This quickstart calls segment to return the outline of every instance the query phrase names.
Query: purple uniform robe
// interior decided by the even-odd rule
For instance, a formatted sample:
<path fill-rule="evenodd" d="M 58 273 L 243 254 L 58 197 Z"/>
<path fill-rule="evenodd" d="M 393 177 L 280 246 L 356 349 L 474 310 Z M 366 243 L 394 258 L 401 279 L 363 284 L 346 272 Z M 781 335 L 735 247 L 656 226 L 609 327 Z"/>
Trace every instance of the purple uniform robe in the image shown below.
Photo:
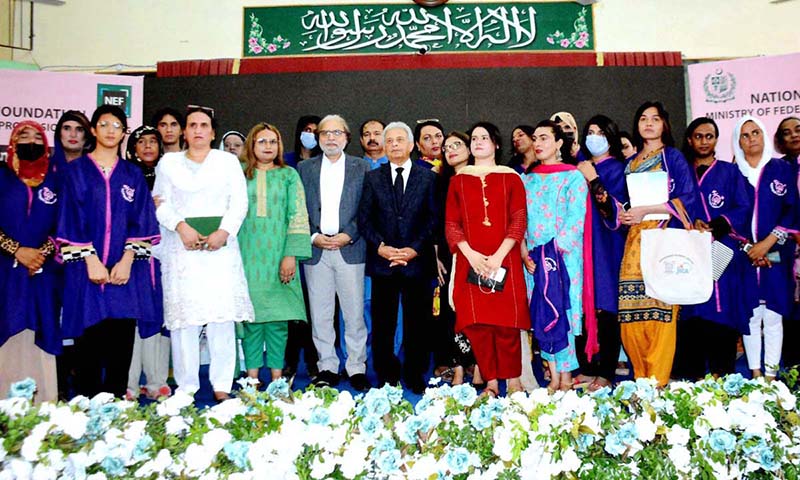
<path fill-rule="evenodd" d="M 58 239 L 65 262 L 65 282 L 62 324 L 64 338 L 75 338 L 81 336 L 84 330 L 108 318 L 128 318 L 137 320 L 140 336 L 146 338 L 159 332 L 162 322 L 160 299 L 154 265 L 150 260 L 151 247 L 160 240 L 153 200 L 144 177 L 137 166 L 120 159 L 107 179 L 90 155 L 86 155 L 68 164 L 64 173 L 63 203 L 58 225 Z M 110 273 L 127 249 L 134 249 L 135 255 L 129 281 L 124 285 L 96 285 L 89 280 L 84 257 L 95 252 Z"/>
<path fill-rule="evenodd" d="M 594 165 L 601 183 L 609 197 L 608 202 L 611 208 L 610 212 L 604 213 L 598 207 L 594 189 L 590 193 L 592 200 L 592 254 L 594 269 L 595 308 L 616 314 L 618 310 L 618 295 L 620 267 L 624 250 L 627 228 L 620 224 L 618 215 L 621 207 L 629 201 L 625 178 L 625 164 L 611 156 Z"/>
<path fill-rule="evenodd" d="M 748 230 L 746 235 L 751 243 L 763 240 L 774 230 L 790 233 L 796 233 L 798 228 L 798 193 L 796 168 L 784 160 L 773 158 L 763 168 L 757 185 L 754 189 L 748 182 L 746 186 L 749 198 L 753 205 L 752 230 Z M 783 245 L 776 243 L 770 252 L 778 252 L 781 260 L 769 268 L 749 268 L 745 279 L 748 296 L 746 305 L 753 307 L 758 305 L 759 300 L 764 300 L 767 308 L 783 316 L 789 315 L 792 308 L 794 289 L 793 267 L 795 243 L 789 237 Z"/>
<path fill-rule="evenodd" d="M 724 219 L 731 228 L 731 233 L 718 240 L 734 251 L 734 257 L 720 278 L 714 285 L 714 290 L 710 299 L 702 304 L 682 307 L 682 318 L 698 317 L 733 328 L 744 334 L 749 334 L 749 321 L 754 305 L 747 304 L 741 300 L 746 297 L 742 280 L 748 270 L 752 270 L 751 263 L 740 247 L 743 237 L 749 237 L 752 211 L 752 204 L 747 192 L 748 183 L 735 164 L 723 161 L 715 160 L 698 180 L 703 209 L 702 219 L 707 222 L 720 218 Z"/>
<path fill-rule="evenodd" d="M 49 354 L 60 354 L 62 340 L 59 323 L 61 268 L 52 255 L 47 258 L 40 273 L 30 276 L 27 268 L 17 263 L 13 257 L 0 254 L 0 345 L 4 344 L 8 339 L 26 329 L 35 330 L 35 344 Z M 0 165 L 0 230 L 23 247 L 39 248 L 49 240 L 54 241 L 60 197 L 58 190 L 58 175 L 51 166 L 41 185 L 33 188 L 29 187 L 5 164 Z"/>

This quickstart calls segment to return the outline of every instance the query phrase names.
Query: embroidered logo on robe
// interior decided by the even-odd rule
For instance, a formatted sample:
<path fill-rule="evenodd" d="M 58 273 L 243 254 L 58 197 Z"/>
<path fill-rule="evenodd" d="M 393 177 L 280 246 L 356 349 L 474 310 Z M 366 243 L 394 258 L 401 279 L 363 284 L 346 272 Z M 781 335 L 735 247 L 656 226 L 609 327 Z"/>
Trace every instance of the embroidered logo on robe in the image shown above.
<path fill-rule="evenodd" d="M 776 179 L 771 182 L 770 187 L 770 191 L 777 196 L 784 196 L 787 192 L 787 185 Z"/>
<path fill-rule="evenodd" d="M 51 190 L 47 186 L 38 191 L 38 197 L 40 201 L 48 205 L 54 205 L 57 201 L 57 195 Z"/>
<path fill-rule="evenodd" d="M 544 262 L 545 271 L 548 272 L 556 271 L 557 269 L 557 263 L 554 259 L 549 257 L 545 257 Z"/>
<path fill-rule="evenodd" d="M 121 191 L 122 197 L 127 201 L 132 203 L 134 200 L 135 189 L 126 184 L 122 186 Z"/>
<path fill-rule="evenodd" d="M 670 178 L 669 181 L 669 185 L 668 192 L 671 193 L 674 191 L 675 187 L 675 182 L 673 178 Z"/>
<path fill-rule="evenodd" d="M 712 191 L 708 196 L 709 205 L 713 208 L 721 208 L 724 204 L 725 197 L 716 190 L 712 190 Z"/>

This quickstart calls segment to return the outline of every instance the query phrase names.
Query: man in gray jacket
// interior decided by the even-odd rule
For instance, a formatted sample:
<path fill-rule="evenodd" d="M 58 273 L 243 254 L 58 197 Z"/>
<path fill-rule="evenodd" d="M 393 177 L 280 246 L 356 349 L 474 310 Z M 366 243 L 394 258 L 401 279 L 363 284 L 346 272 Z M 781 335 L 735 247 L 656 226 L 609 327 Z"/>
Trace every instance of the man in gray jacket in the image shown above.
<path fill-rule="evenodd" d="M 358 232 L 358 212 L 364 178 L 370 166 L 364 159 L 345 154 L 344 149 L 351 137 L 350 130 L 345 120 L 340 115 L 327 115 L 318 124 L 318 142 L 323 152 L 321 155 L 299 163 L 298 170 L 305 190 L 312 244 L 312 258 L 305 262 L 304 268 L 308 292 L 313 340 L 319 355 L 318 368 L 320 372 L 313 384 L 320 386 L 336 386 L 339 381 L 339 360 L 335 347 L 335 332 L 333 322 L 336 295 L 338 295 L 345 326 L 344 336 L 347 353 L 346 372 L 354 389 L 365 392 L 371 386 L 366 377 L 366 343 L 368 334 L 363 314 L 365 254 L 365 242 Z"/>

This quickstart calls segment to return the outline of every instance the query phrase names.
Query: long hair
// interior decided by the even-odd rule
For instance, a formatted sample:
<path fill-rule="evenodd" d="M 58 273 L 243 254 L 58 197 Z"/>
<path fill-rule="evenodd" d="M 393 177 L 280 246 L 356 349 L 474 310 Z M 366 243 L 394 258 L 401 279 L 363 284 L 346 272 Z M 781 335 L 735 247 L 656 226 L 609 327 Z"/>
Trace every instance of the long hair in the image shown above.
<path fill-rule="evenodd" d="M 713 119 L 706 117 L 699 117 L 695 119 L 688 125 L 684 135 L 682 146 L 682 152 L 685 158 L 691 167 L 694 164 L 695 156 L 694 150 L 689 143 L 689 141 L 698 127 L 705 124 L 709 124 L 714 127 L 715 135 L 719 139 L 719 127 Z"/>
<path fill-rule="evenodd" d="M 90 121 L 83 112 L 76 110 L 67 110 L 60 118 L 57 123 L 54 135 L 54 146 L 57 146 L 63 150 L 63 145 L 61 139 L 61 131 L 65 122 L 68 121 L 74 121 L 80 124 L 84 131 L 84 145 L 82 154 L 85 154 L 93 149 L 95 139 L 91 132 L 91 128 Z"/>
<path fill-rule="evenodd" d="M 276 134 L 278 142 L 278 150 L 277 155 L 273 163 L 278 167 L 285 167 L 284 158 L 284 149 L 281 135 L 279 131 L 274 125 L 264 122 L 260 122 L 251 128 L 244 143 L 243 151 L 240 158 L 244 163 L 243 167 L 246 178 L 250 180 L 254 178 L 257 163 L 257 159 L 254 151 L 257 134 L 265 130 L 269 130 Z"/>
<path fill-rule="evenodd" d="M 637 108 L 633 121 L 632 136 L 633 134 L 633 143 L 640 152 L 644 145 L 644 141 L 639 130 L 639 120 L 645 110 L 652 107 L 656 109 L 663 122 L 663 129 L 661 139 L 664 146 L 674 147 L 674 139 L 672 135 L 671 125 L 669 119 L 669 114 L 666 110 L 661 102 L 657 101 L 647 101 Z"/>
<path fill-rule="evenodd" d="M 580 143 L 581 151 L 586 159 L 591 159 L 592 155 L 585 143 L 590 125 L 596 125 L 602 131 L 609 144 L 609 154 L 620 161 L 625 160 L 622 150 L 622 145 L 618 127 L 614 121 L 605 115 L 595 115 L 589 119 L 583 128 Z"/>
<path fill-rule="evenodd" d="M 543 128 L 550 128 L 554 135 L 555 141 L 562 140 L 562 145 L 559 149 L 563 163 L 574 165 L 578 162 L 572 157 L 571 150 L 572 145 L 571 142 L 567 142 L 567 138 L 559 124 L 551 120 L 543 120 L 536 125 L 534 129 Z"/>
<path fill-rule="evenodd" d="M 795 120 L 800 122 L 800 118 L 794 116 L 790 116 L 783 119 L 779 124 L 776 130 L 774 137 L 774 142 L 775 150 L 780 153 L 787 155 L 790 153 L 786 148 L 786 144 L 783 138 L 782 129 L 784 123 L 790 120 Z"/>
<path fill-rule="evenodd" d="M 445 135 L 442 147 L 444 151 L 444 158 L 438 174 L 442 181 L 445 182 L 444 185 L 448 184 L 450 179 L 456 174 L 455 169 L 447 162 L 447 152 L 444 145 L 451 136 L 457 138 L 463 142 L 465 147 L 467 148 L 468 156 L 467 164 L 474 164 L 474 158 L 473 158 L 469 148 L 470 138 L 466 133 L 458 131 L 452 131 Z"/>
<path fill-rule="evenodd" d="M 474 130 L 480 127 L 486 130 L 492 142 L 495 146 L 495 163 L 499 165 L 501 163 L 502 155 L 502 138 L 498 127 L 492 123 L 487 121 L 479 121 L 472 125 L 469 129 L 467 133 L 470 139 L 470 144 L 471 144 L 471 138 Z M 474 165 L 475 159 L 471 154 L 470 156 L 469 165 Z M 472 147 L 468 144 L 470 151 Z"/>
<path fill-rule="evenodd" d="M 311 124 L 319 124 L 321 120 L 321 117 L 314 115 L 304 115 L 299 118 L 296 124 L 294 139 L 294 153 L 298 156 L 297 161 L 302 160 L 299 157 L 301 150 L 302 152 L 301 134 L 306 127 Z M 311 152 L 311 156 L 313 157 L 321 153 L 321 149 L 318 144 Z"/>

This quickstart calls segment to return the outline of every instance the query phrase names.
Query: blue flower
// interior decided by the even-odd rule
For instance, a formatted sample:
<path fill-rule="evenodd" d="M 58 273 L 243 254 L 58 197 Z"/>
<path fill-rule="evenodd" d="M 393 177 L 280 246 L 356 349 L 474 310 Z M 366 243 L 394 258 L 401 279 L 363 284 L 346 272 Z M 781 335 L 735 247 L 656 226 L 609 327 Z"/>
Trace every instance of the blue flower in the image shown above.
<path fill-rule="evenodd" d="M 590 434 L 580 433 L 577 439 L 578 451 L 586 451 L 595 441 L 595 435 Z"/>
<path fill-rule="evenodd" d="M 317 406 L 313 409 L 310 416 L 309 420 L 309 424 L 316 425 L 328 426 L 331 422 L 330 413 L 327 408 Z"/>
<path fill-rule="evenodd" d="M 36 381 L 29 377 L 22 380 L 11 384 L 8 394 L 8 398 L 25 398 L 31 401 L 36 390 Z"/>
<path fill-rule="evenodd" d="M 381 438 L 376 442 L 374 447 L 371 453 L 372 458 L 378 458 L 380 454 L 389 451 L 396 449 L 396 445 L 395 441 L 391 438 Z"/>
<path fill-rule="evenodd" d="M 470 458 L 469 451 L 463 447 L 458 447 L 448 451 L 445 456 L 446 463 L 450 472 L 455 475 L 466 473 L 468 472 L 470 465 Z"/>
<path fill-rule="evenodd" d="M 638 432 L 637 428 L 635 424 L 631 422 L 632 423 L 627 423 L 620 428 L 617 433 L 621 441 L 627 445 L 632 445 L 638 438 Z"/>
<path fill-rule="evenodd" d="M 742 451 L 747 455 L 751 455 L 761 451 L 761 449 L 766 448 L 767 445 L 765 441 L 761 436 L 750 433 L 745 433 L 740 441 L 742 447 Z"/>
<path fill-rule="evenodd" d="M 147 454 L 147 450 L 154 445 L 154 441 L 150 435 L 146 434 L 138 440 L 136 444 L 132 455 L 134 462 L 139 462 L 148 459 L 149 455 Z"/>
<path fill-rule="evenodd" d="M 402 388 L 395 386 L 391 385 L 387 383 L 380 389 L 384 394 L 391 404 L 399 404 L 403 399 L 403 392 Z"/>
<path fill-rule="evenodd" d="M 374 437 L 383 424 L 380 417 L 373 415 L 366 415 L 359 423 L 359 427 L 362 433 L 363 433 L 369 437 Z"/>
<path fill-rule="evenodd" d="M 365 395 L 364 400 L 368 413 L 380 416 L 382 416 L 390 412 L 391 408 L 391 404 L 385 387 L 381 389 L 372 389 Z"/>
<path fill-rule="evenodd" d="M 110 476 L 119 476 L 124 473 L 125 469 L 124 461 L 118 457 L 108 456 L 101 462 L 101 466 L 106 473 Z"/>
<path fill-rule="evenodd" d="M 268 386 L 266 390 L 269 396 L 275 398 L 285 398 L 290 395 L 290 391 L 288 381 L 282 377 L 272 381 Z"/>
<path fill-rule="evenodd" d="M 708 437 L 708 442 L 711 448 L 716 451 L 721 451 L 730 454 L 734 449 L 736 445 L 736 439 L 734 435 L 724 430 L 716 429 L 711 431 Z"/>
<path fill-rule="evenodd" d="M 415 444 L 418 439 L 418 431 L 426 432 L 429 430 L 430 422 L 427 418 L 415 415 L 408 417 L 408 418 L 405 424 L 405 430 L 402 434 L 402 440 L 410 444 Z"/>
<path fill-rule="evenodd" d="M 377 466 L 383 473 L 390 474 L 401 473 L 400 467 L 402 466 L 400 450 L 394 449 L 387 451 L 381 452 L 377 460 Z"/>
<path fill-rule="evenodd" d="M 94 413 L 100 417 L 105 423 L 109 423 L 116 419 L 120 415 L 121 411 L 120 407 L 115 403 L 108 403 L 100 406 Z"/>
<path fill-rule="evenodd" d="M 626 451 L 627 447 L 621 440 L 618 433 L 613 433 L 606 436 L 605 451 L 612 455 L 622 455 Z"/>
<path fill-rule="evenodd" d="M 477 398 L 477 394 L 473 386 L 468 384 L 460 384 L 452 387 L 452 396 L 460 405 L 465 406 L 472 406 Z"/>
<path fill-rule="evenodd" d="M 470 413 L 469 420 L 470 424 L 478 431 L 488 428 L 491 424 L 494 416 L 493 411 L 484 404 Z"/>
<path fill-rule="evenodd" d="M 490 398 L 486 404 L 486 408 L 489 408 L 492 413 L 496 416 L 500 416 L 505 411 L 505 407 L 501 400 L 496 398 Z"/>
<path fill-rule="evenodd" d="M 597 410 L 596 412 L 598 416 L 602 419 L 604 419 L 613 413 L 613 408 L 608 404 L 604 403 L 597 406 Z"/>
<path fill-rule="evenodd" d="M 655 390 L 649 380 L 644 378 L 640 378 L 635 381 L 637 388 L 637 396 L 642 399 L 648 401 L 653 399 L 655 395 Z"/>
<path fill-rule="evenodd" d="M 636 393 L 637 387 L 635 383 L 631 381 L 623 381 L 618 385 L 616 389 L 618 398 L 621 400 L 628 400 Z"/>
<path fill-rule="evenodd" d="M 764 446 L 759 453 L 758 458 L 759 458 L 759 462 L 764 469 L 768 471 L 775 471 L 779 469 L 781 465 L 775 459 L 774 452 L 768 447 Z"/>
<path fill-rule="evenodd" d="M 244 470 L 248 468 L 248 454 L 251 443 L 246 441 L 232 441 L 224 445 L 223 450 L 226 456 L 235 466 L 241 470 Z"/>
<path fill-rule="evenodd" d="M 731 374 L 726 377 L 723 384 L 723 388 L 725 392 L 731 395 L 737 395 L 745 384 L 745 380 L 743 376 L 738 373 L 734 373 L 736 374 Z"/>
<path fill-rule="evenodd" d="M 609 386 L 605 386 L 593 392 L 591 392 L 590 396 L 595 399 L 602 400 L 609 398 L 611 392 L 611 388 Z"/>
<path fill-rule="evenodd" d="M 432 405 L 433 405 L 433 399 L 426 395 L 421 398 L 417 403 L 414 408 L 415 412 L 418 414 L 422 413 Z"/>

